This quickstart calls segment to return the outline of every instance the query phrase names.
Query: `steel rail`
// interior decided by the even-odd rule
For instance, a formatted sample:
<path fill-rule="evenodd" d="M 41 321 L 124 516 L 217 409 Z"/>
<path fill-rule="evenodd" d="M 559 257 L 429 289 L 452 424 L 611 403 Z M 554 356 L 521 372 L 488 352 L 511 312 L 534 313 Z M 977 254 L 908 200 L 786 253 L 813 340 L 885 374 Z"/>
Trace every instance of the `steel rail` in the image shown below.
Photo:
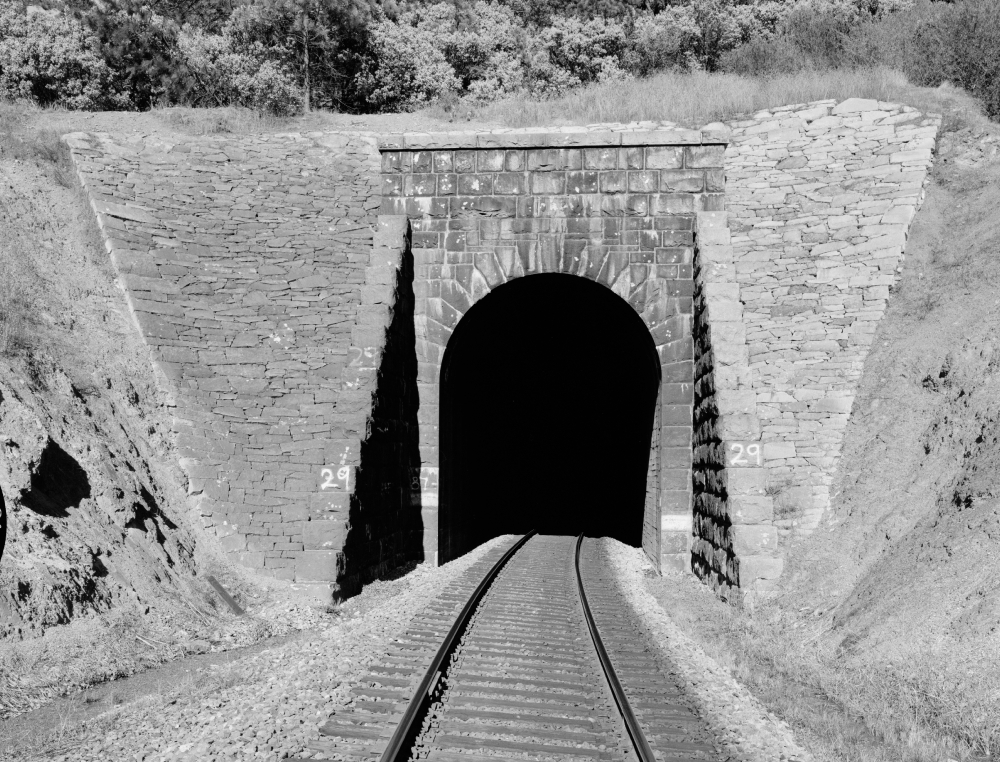
<path fill-rule="evenodd" d="M 514 554 L 538 532 L 534 530 L 524 536 L 503 555 L 484 577 L 461 611 L 438 650 L 414 694 L 380 758 L 380 762 L 406 762 L 411 748 L 416 723 L 428 703 L 439 678 L 445 661 L 454 649 L 470 618 L 489 587 L 500 571 Z"/>
<path fill-rule="evenodd" d="M 581 533 L 577 539 L 575 558 L 576 575 L 579 593 L 587 624 L 606 678 L 631 739 L 638 758 L 641 762 L 656 762 L 654 754 L 633 711 L 602 640 L 588 602 L 583 581 L 580 565 L 581 550 L 584 537 Z"/>

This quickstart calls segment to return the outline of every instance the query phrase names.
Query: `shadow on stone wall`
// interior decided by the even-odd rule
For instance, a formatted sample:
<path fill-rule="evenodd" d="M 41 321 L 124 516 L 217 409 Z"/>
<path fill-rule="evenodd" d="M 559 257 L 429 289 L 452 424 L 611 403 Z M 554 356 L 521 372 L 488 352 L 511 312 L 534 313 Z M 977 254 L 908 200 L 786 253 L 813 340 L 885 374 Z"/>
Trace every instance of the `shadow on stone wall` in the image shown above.
<path fill-rule="evenodd" d="M 4 498 L 1 490 L 0 493 L 0 562 L 2 560 L 6 539 L 7 519 Z"/>
<path fill-rule="evenodd" d="M 423 543 L 423 525 L 419 492 L 411 489 L 412 474 L 419 474 L 420 464 L 419 448 L 417 370 L 414 319 L 414 265 L 407 231 L 407 244 L 398 269 L 391 308 L 392 316 L 378 368 L 377 385 L 365 438 L 361 445 L 356 487 L 351 499 L 347 535 L 338 572 L 338 598 L 345 598 L 357 594 L 362 586 L 376 579 L 393 578 L 424 560 Z"/>
<path fill-rule="evenodd" d="M 723 596 L 727 596 L 734 579 L 732 547 L 730 536 L 731 522 L 726 508 L 728 500 L 723 442 L 719 430 L 719 411 L 716 393 L 715 366 L 710 322 L 707 310 L 704 279 L 700 277 L 703 264 L 696 254 L 695 265 L 696 283 L 693 328 L 695 368 L 693 449 L 693 519 L 694 539 L 691 560 L 693 572 Z"/>

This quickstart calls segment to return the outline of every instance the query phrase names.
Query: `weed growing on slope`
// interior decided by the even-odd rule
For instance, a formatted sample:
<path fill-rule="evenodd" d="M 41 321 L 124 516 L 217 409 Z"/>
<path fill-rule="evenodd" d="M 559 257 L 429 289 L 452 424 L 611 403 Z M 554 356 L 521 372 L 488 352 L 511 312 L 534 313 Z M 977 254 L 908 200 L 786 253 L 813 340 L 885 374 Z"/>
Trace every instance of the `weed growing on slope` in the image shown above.
<path fill-rule="evenodd" d="M 734 658 L 736 676 L 757 691 L 765 703 L 784 703 L 790 695 L 788 684 L 793 683 L 810 698 L 802 707 L 785 706 L 789 719 L 827 713 L 823 723 L 810 716 L 807 725 L 840 753 L 852 758 L 875 739 L 889 748 L 873 759 L 906 762 L 934 762 L 951 757 L 965 759 L 974 754 L 988 756 L 1000 746 L 1000 666 L 951 644 L 930 644 L 898 661 L 865 652 L 854 654 L 848 638 L 835 651 L 821 641 L 830 631 L 831 622 L 818 611 L 815 623 L 789 614 L 770 599 L 748 597 L 743 605 L 729 608 L 723 617 L 722 630 Z"/>
<path fill-rule="evenodd" d="M 0 100 L 0 158 L 34 162 L 38 166 L 46 170 L 56 182 L 66 188 L 72 188 L 75 184 L 72 163 L 68 147 L 62 142 L 60 134 L 54 130 L 35 127 L 32 117 L 36 117 L 45 110 L 28 102 L 13 102 Z"/>
<path fill-rule="evenodd" d="M 154 108 L 153 113 L 169 127 L 174 130 L 193 135 L 233 134 L 238 135 L 274 132 L 289 124 L 290 120 L 263 112 L 237 107 L 228 107 L 211 109 L 180 107 Z"/>
<path fill-rule="evenodd" d="M 575 89 L 563 97 L 546 100 L 517 97 L 500 100 L 476 111 L 475 117 L 485 122 L 496 122 L 512 127 L 556 125 L 583 125 L 606 122 L 653 121 L 675 123 L 684 127 L 697 128 L 711 122 L 732 120 L 777 107 L 830 99 L 862 98 L 907 104 L 924 112 L 943 114 L 951 132 L 986 121 L 981 105 L 964 91 L 947 85 L 935 89 L 912 86 L 903 74 L 890 68 L 875 66 L 864 68 L 806 71 L 772 76 L 751 76 L 729 73 L 687 72 L 664 72 L 648 78 L 600 83 Z M 447 114 L 431 107 L 427 115 L 446 118 Z"/>
<path fill-rule="evenodd" d="M 749 77 L 737 74 L 694 72 L 689 73 L 665 72 L 649 78 L 601 83 L 575 90 L 560 99 L 534 100 L 521 97 L 502 100 L 481 109 L 475 116 L 486 121 L 497 121 L 513 127 L 536 126 L 550 124 L 587 124 L 605 122 L 653 121 L 673 122 L 686 127 L 699 127 L 710 122 L 728 120 L 769 108 L 818 100 L 858 97 L 887 101 L 905 101 L 902 93 L 910 88 L 904 76 L 888 69 L 875 68 L 860 70 L 838 70 L 769 77 Z"/>
<path fill-rule="evenodd" d="M 0 247 L 0 356 L 13 356 L 29 348 L 32 343 L 34 315 L 36 302 L 35 293 L 38 283 L 31 261 L 27 258 L 19 237 L 8 230 L 7 242 Z M 0 197 L 0 219 L 10 224 L 14 222 L 3 208 Z"/>

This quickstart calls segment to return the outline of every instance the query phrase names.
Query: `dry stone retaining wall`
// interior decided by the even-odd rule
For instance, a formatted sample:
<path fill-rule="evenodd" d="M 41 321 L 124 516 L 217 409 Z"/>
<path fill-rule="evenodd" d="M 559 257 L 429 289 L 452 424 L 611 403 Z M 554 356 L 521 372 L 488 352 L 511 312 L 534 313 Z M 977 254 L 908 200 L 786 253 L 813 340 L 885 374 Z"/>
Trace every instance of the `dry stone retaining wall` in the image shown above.
<path fill-rule="evenodd" d="M 843 436 L 865 358 L 901 264 L 908 227 L 921 201 L 940 119 L 894 104 L 854 99 L 839 103 L 828 101 L 776 109 L 735 123 L 726 159 L 728 232 L 719 232 L 715 248 L 699 247 L 698 292 L 704 319 L 696 321 L 697 358 L 695 492 L 694 568 L 724 591 L 731 587 L 769 589 L 781 573 L 782 545 L 812 531 L 830 502 L 829 490 L 839 459 Z"/>
<path fill-rule="evenodd" d="M 350 530 L 363 535 L 384 523 L 380 511 L 395 516 L 409 508 L 409 476 L 402 452 L 375 459 L 396 461 L 394 499 L 407 492 L 403 507 L 380 499 L 361 506 L 355 486 L 363 441 L 370 430 L 379 361 L 386 342 L 398 286 L 396 273 L 406 267 L 407 241 L 399 221 L 378 220 L 378 153 L 371 137 L 317 134 L 237 138 L 117 138 L 77 133 L 66 137 L 135 316 L 172 400 L 180 464 L 187 475 L 192 503 L 225 549 L 240 562 L 272 577 L 349 586 L 397 559 L 405 538 L 357 541 L 352 559 L 342 553 Z M 380 419 L 399 415 L 399 431 L 406 431 L 404 404 L 392 413 L 379 412 Z"/>

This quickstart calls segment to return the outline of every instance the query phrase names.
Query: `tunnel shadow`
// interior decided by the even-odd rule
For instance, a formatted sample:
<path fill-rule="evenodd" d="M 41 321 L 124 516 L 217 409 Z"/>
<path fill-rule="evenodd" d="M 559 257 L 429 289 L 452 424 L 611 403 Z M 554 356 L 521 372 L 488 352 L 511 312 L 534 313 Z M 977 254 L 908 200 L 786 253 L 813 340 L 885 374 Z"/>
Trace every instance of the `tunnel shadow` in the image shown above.
<path fill-rule="evenodd" d="M 417 414 L 419 404 L 415 342 L 413 277 L 415 270 L 407 232 L 407 244 L 397 276 L 392 316 L 378 368 L 377 386 L 367 433 L 360 446 L 360 461 L 349 511 L 349 526 L 338 570 L 338 598 L 342 599 L 360 592 L 362 586 L 376 579 L 394 579 L 424 561 L 423 524 L 419 494 L 411 491 L 411 479 L 420 469 L 419 432 Z"/>
<path fill-rule="evenodd" d="M 441 372 L 441 497 L 438 539 L 442 562 L 453 559 L 496 535 L 537 530 L 543 533 L 614 537 L 632 546 L 641 546 L 647 470 L 660 371 L 655 345 L 643 320 L 626 301 L 602 285 L 569 274 L 538 274 L 505 283 L 478 302 L 460 321 L 446 349 Z"/>

